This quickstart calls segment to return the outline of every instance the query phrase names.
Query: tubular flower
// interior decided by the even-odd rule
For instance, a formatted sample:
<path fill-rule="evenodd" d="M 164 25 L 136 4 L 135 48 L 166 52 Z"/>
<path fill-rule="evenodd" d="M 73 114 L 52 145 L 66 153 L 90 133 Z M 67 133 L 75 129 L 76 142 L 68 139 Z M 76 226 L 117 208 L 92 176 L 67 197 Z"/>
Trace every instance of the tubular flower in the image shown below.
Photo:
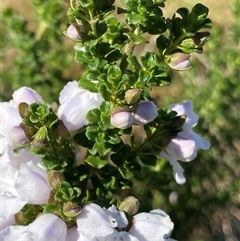
<path fill-rule="evenodd" d="M 193 112 L 192 105 L 192 101 L 186 101 L 186 102 L 174 104 L 170 106 L 171 109 L 177 112 L 179 116 L 185 114 L 187 117 L 185 122 L 183 126 L 183 131 L 179 133 L 176 137 L 173 138 L 170 142 L 160 154 L 161 157 L 169 161 L 173 168 L 173 174 L 175 179 L 177 183 L 182 184 L 186 182 L 185 178 L 183 174 L 184 170 L 183 169 L 178 162 L 178 160 L 186 162 L 191 161 L 195 158 L 197 154 L 197 150 L 200 149 L 207 150 L 210 146 L 210 142 L 204 140 L 196 133 L 192 129 L 197 123 L 199 118 L 197 114 Z"/>

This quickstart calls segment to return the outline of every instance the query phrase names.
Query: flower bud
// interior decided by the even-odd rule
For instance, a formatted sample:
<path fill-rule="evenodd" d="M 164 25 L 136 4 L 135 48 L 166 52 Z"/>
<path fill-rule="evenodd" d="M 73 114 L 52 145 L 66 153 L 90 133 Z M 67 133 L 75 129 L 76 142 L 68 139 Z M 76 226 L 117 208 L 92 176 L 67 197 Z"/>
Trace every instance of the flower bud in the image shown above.
<path fill-rule="evenodd" d="M 41 127 L 35 135 L 33 140 L 32 142 L 32 146 L 37 149 L 40 149 L 45 147 L 46 146 L 47 136 L 47 131 L 46 127 Z"/>
<path fill-rule="evenodd" d="M 151 101 L 141 101 L 134 106 L 133 105 L 132 114 L 134 119 L 133 122 L 135 124 L 144 125 L 149 123 L 153 121 L 158 115 L 158 113 L 155 104 Z"/>
<path fill-rule="evenodd" d="M 133 215 L 138 212 L 138 211 L 140 204 L 138 200 L 137 198 L 136 200 L 136 198 L 132 196 L 128 196 L 128 197 L 124 199 L 121 203 L 118 208 L 121 211 L 123 211 L 128 214 L 132 216 Z"/>
<path fill-rule="evenodd" d="M 59 171 L 55 170 L 52 170 L 48 172 L 48 181 L 49 185 L 53 190 L 57 190 L 61 183 L 61 182 L 65 181 L 65 178 L 63 173 Z"/>
<path fill-rule="evenodd" d="M 169 65 L 172 69 L 181 70 L 185 70 L 190 68 L 191 66 L 190 59 L 190 55 L 184 53 L 178 52 L 170 56 L 169 60 L 167 60 L 167 61 Z"/>
<path fill-rule="evenodd" d="M 111 125 L 117 128 L 122 129 L 126 129 L 131 127 L 133 123 L 133 118 L 131 113 L 128 109 L 122 108 L 119 107 L 119 108 L 114 109 L 111 114 L 111 120 L 110 118 Z"/>
<path fill-rule="evenodd" d="M 68 28 L 67 31 L 65 31 L 63 32 L 65 36 L 66 36 L 72 39 L 72 40 L 79 41 L 82 39 L 81 36 L 82 32 L 81 34 L 80 26 L 75 24 L 71 24 Z"/>
<path fill-rule="evenodd" d="M 15 145 L 19 145 L 19 146 L 23 145 L 27 143 L 27 139 L 25 134 L 23 130 L 20 126 L 14 126 L 10 129 L 9 134 L 9 136 L 11 140 Z"/>
<path fill-rule="evenodd" d="M 137 102 L 138 101 L 142 91 L 140 88 L 136 88 L 134 89 L 130 89 L 125 92 L 125 100 L 127 104 L 133 104 Z"/>
<path fill-rule="evenodd" d="M 76 203 L 70 202 L 70 201 L 68 202 L 63 204 L 63 211 L 64 215 L 70 218 L 74 218 L 74 217 L 78 216 L 81 211 L 81 207 Z"/>

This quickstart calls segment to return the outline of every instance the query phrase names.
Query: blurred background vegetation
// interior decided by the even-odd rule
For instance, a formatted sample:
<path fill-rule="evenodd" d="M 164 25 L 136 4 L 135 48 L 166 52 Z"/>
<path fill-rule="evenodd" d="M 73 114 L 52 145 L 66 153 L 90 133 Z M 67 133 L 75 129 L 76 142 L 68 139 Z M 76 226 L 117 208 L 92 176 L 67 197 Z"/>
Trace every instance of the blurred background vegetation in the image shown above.
<path fill-rule="evenodd" d="M 189 99 L 193 100 L 195 112 L 199 113 L 200 119 L 196 131 L 211 142 L 211 150 L 203 152 L 199 151 L 198 157 L 190 163 L 181 163 L 184 169 L 187 182 L 181 186 L 175 183 L 172 176 L 172 170 L 167 162 L 160 162 L 159 166 L 153 170 L 147 168 L 145 172 L 146 178 L 144 183 L 136 177 L 133 192 L 140 199 L 141 205 L 141 210 L 148 211 L 154 208 L 160 208 L 166 211 L 170 216 L 175 225 L 172 237 L 180 241 L 240 241 L 240 168 L 239 164 L 240 144 L 240 52 L 239 38 L 240 34 L 240 8 L 239 1 L 209 0 L 202 1 L 188 0 L 177 1 L 167 0 L 165 10 L 165 17 L 171 17 L 178 7 L 187 7 L 191 8 L 198 2 L 205 4 L 210 10 L 209 16 L 213 23 L 212 36 L 201 55 L 192 54 L 192 62 L 193 68 L 185 72 L 174 72 L 171 86 L 156 88 L 151 92 L 161 108 L 175 102 Z M 8 101 L 11 97 L 13 91 L 24 85 L 31 87 L 41 94 L 48 103 L 58 100 L 59 92 L 66 83 L 81 76 L 82 69 L 80 65 L 75 63 L 73 49 L 74 43 L 62 34 L 70 22 L 65 15 L 70 2 L 63 0 L 54 1 L 40 0 L 21 0 L 17 2 L 13 0 L 4 0 L 2 6 L 1 37 L 1 82 L 0 97 L 1 101 Z M 136 51 L 141 52 L 146 46 L 140 46 Z M 150 42 L 155 40 L 150 38 Z"/>

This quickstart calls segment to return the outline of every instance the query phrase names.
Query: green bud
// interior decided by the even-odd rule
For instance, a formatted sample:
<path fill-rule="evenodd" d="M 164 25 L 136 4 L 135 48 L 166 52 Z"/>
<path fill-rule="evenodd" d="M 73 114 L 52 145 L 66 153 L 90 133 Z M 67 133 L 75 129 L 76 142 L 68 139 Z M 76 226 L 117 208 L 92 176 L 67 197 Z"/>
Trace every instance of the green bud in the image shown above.
<path fill-rule="evenodd" d="M 32 144 L 32 146 L 36 149 L 40 149 L 45 147 L 46 146 L 47 138 L 47 131 L 46 127 L 41 127 L 34 136 L 34 138 L 31 144 Z"/>
<path fill-rule="evenodd" d="M 53 190 L 57 190 L 60 185 L 62 181 L 65 181 L 65 178 L 63 173 L 59 171 L 55 170 L 52 170 L 48 172 L 48 181 L 49 185 Z"/>
<path fill-rule="evenodd" d="M 128 197 L 124 199 L 121 203 L 118 208 L 121 211 L 123 211 L 128 214 L 132 216 L 133 215 L 138 211 L 140 204 L 138 200 L 134 197 L 132 196 L 128 196 Z"/>
<path fill-rule="evenodd" d="M 23 102 L 21 102 L 18 106 L 18 110 L 20 115 L 22 118 L 23 119 L 28 119 L 30 117 L 31 113 L 31 111 L 29 109 L 29 105 L 27 103 Z"/>
<path fill-rule="evenodd" d="M 81 211 L 81 207 L 76 203 L 70 202 L 70 201 L 66 203 L 64 203 L 63 208 L 63 212 L 65 216 L 72 218 L 76 217 Z"/>
<path fill-rule="evenodd" d="M 142 90 L 140 88 L 136 88 L 134 89 L 130 89 L 125 92 L 125 99 L 126 103 L 131 105 L 135 103 L 139 100 L 140 94 L 141 96 Z"/>

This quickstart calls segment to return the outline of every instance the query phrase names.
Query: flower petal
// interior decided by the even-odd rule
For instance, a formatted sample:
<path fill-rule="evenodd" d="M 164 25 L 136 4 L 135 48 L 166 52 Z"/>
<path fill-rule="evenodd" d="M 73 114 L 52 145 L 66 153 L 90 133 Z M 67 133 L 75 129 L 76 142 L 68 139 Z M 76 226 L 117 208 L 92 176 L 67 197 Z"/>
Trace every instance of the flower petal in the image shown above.
<path fill-rule="evenodd" d="M 31 234 L 32 239 L 30 240 L 47 241 L 65 241 L 66 236 L 67 232 L 67 228 L 65 222 L 54 214 L 44 214 L 39 217 L 32 223 L 27 227 L 26 232 Z"/>
<path fill-rule="evenodd" d="M 184 128 L 190 128 L 196 125 L 198 121 L 199 117 L 198 116 L 193 110 L 192 102 L 190 101 L 185 101 L 185 102 L 173 104 L 169 108 L 175 111 L 180 115 L 186 114 L 187 116 L 184 126 Z"/>
<path fill-rule="evenodd" d="M 134 216 L 133 224 L 129 231 L 129 235 L 130 234 L 142 241 L 162 241 L 169 237 L 172 231 L 174 226 L 169 217 L 164 211 L 157 209 L 159 210 L 153 210 L 149 213 L 140 213 Z"/>
<path fill-rule="evenodd" d="M 112 205 L 109 209 L 108 207 L 108 211 L 111 213 L 112 217 L 114 217 L 116 219 L 117 223 L 117 227 L 119 228 L 123 228 L 127 226 L 128 222 L 128 221 L 124 213 L 125 212 L 119 211 L 117 210 L 116 206 Z"/>
<path fill-rule="evenodd" d="M 185 161 L 187 162 L 193 160 L 196 156 L 197 155 L 195 142 L 194 141 L 182 136 L 179 133 L 177 136 L 173 138 L 170 142 L 165 148 L 166 153 L 173 159 L 178 160 Z"/>
<path fill-rule="evenodd" d="M 23 163 L 19 171 L 17 179 L 15 185 L 15 187 L 19 195 L 30 204 L 44 204 L 48 202 L 49 197 L 51 189 L 50 188 L 47 182 L 47 173 L 39 167 L 27 165 Z"/>
<path fill-rule="evenodd" d="M 28 233 L 24 233 L 24 232 L 26 229 L 26 227 L 24 226 L 10 226 L 4 229 L 4 230 L 0 232 L 0 237 L 5 241 L 11 241 L 15 240 L 20 241 L 31 241 L 33 240 Z"/>
<path fill-rule="evenodd" d="M 112 217 L 111 213 L 107 210 L 102 208 L 95 204 L 91 203 L 84 206 L 80 214 L 78 215 L 77 220 L 78 231 L 83 234 L 86 238 L 92 239 L 97 238 L 100 240 L 99 238 L 101 237 L 105 237 L 113 233 L 115 229 L 113 228 L 117 227 L 117 223 L 116 219 Z"/>
<path fill-rule="evenodd" d="M 18 106 L 21 102 L 24 102 L 28 104 L 31 104 L 36 102 L 41 101 L 43 100 L 41 96 L 34 90 L 25 86 L 24 86 L 15 91 L 12 96 L 13 96 L 13 100 L 16 110 Z"/>
<path fill-rule="evenodd" d="M 86 115 L 88 111 L 94 108 L 98 108 L 102 101 L 102 100 L 101 96 L 97 93 L 92 93 L 86 90 L 81 89 L 77 89 L 79 90 L 73 95 L 71 92 L 69 97 L 62 97 L 60 98 L 64 100 L 61 105 L 60 105 L 57 113 L 60 120 L 61 119 L 62 120 L 65 126 L 68 130 L 70 132 L 72 132 L 82 127 L 88 123 L 86 119 Z M 68 94 L 67 90 L 62 92 Z"/>

